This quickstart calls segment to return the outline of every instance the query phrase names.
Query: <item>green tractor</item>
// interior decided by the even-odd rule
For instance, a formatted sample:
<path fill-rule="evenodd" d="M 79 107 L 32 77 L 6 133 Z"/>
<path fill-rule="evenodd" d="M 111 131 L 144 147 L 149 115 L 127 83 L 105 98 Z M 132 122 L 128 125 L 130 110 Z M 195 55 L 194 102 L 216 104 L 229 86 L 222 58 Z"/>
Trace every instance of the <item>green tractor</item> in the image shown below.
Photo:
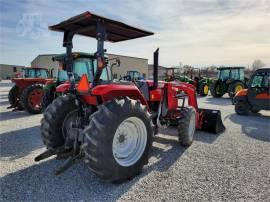
<path fill-rule="evenodd" d="M 176 74 L 176 71 L 174 71 L 179 69 L 180 68 L 172 67 L 171 68 L 167 68 L 166 70 L 165 77 L 165 81 L 169 82 L 172 81 L 179 81 L 191 84 L 193 84 L 193 80 L 189 78 L 186 74 L 185 72 L 184 75 L 180 75 Z"/>
<path fill-rule="evenodd" d="M 166 77 L 165 81 L 174 81 L 176 80 L 194 85 L 196 89 L 196 92 L 201 96 L 207 96 L 209 91 L 209 87 L 212 83 L 212 80 L 207 77 L 202 77 L 201 74 L 201 69 L 199 68 L 192 68 L 189 72 L 185 72 L 184 75 L 175 76 L 175 69 L 179 69 L 177 68 L 168 68 L 166 73 Z"/>
<path fill-rule="evenodd" d="M 221 68 L 217 68 L 218 72 L 218 76 L 216 80 L 214 80 L 211 86 L 210 92 L 213 97 L 221 97 L 225 94 L 228 93 L 231 98 L 233 98 L 236 93 L 241 90 L 245 88 L 247 88 L 247 80 L 244 75 L 244 67 L 219 67 Z"/>
<path fill-rule="evenodd" d="M 48 105 L 50 105 L 53 101 L 53 100 L 62 95 L 65 94 L 69 93 L 69 87 L 70 85 L 67 72 L 62 69 L 66 69 L 64 66 L 64 60 L 66 56 L 66 54 L 60 54 L 52 58 L 53 61 L 58 61 L 59 65 L 57 76 L 58 77 L 54 80 L 49 81 L 43 86 L 44 94 L 41 104 L 42 106 L 42 112 L 43 110 L 44 112 Z M 90 54 L 81 52 L 74 52 L 72 53 L 73 59 L 73 67 L 72 69 L 74 77 L 76 84 L 80 80 L 82 75 L 85 74 L 89 75 L 90 79 L 93 79 L 90 77 L 93 77 L 94 73 L 89 71 L 89 67 L 92 69 L 96 69 L 96 58 L 94 54 Z M 111 61 L 115 61 L 110 63 L 110 67 L 116 66 L 120 66 L 120 61 L 118 58 L 114 58 L 108 59 L 106 56 L 106 62 L 108 63 Z M 101 78 L 102 80 L 102 78 L 106 80 L 106 75 L 102 73 Z M 58 92 L 56 89 L 56 87 L 61 90 Z M 111 75 L 111 72 L 107 73 Z"/>
<path fill-rule="evenodd" d="M 193 84 L 196 88 L 197 93 L 201 96 L 207 96 L 209 92 L 209 88 L 212 84 L 212 78 L 211 80 L 208 76 L 206 77 L 201 76 L 201 69 L 199 68 L 192 68 L 190 72 L 190 78 L 193 82 Z"/>

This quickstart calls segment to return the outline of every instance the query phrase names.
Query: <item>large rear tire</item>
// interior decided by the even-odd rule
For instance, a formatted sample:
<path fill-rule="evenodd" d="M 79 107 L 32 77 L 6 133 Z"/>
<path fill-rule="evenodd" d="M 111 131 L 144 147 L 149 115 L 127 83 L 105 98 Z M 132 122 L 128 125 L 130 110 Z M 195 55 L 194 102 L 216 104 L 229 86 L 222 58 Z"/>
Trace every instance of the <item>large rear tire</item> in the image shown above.
<path fill-rule="evenodd" d="M 229 85 L 228 89 L 228 93 L 231 99 L 232 98 L 233 98 L 237 92 L 245 88 L 245 84 L 239 81 L 235 82 L 234 82 Z"/>
<path fill-rule="evenodd" d="M 210 91 L 212 96 L 215 97 L 219 98 L 223 96 L 223 93 L 221 91 L 221 84 L 220 86 L 219 82 L 215 81 L 217 82 L 214 82 L 211 86 Z"/>
<path fill-rule="evenodd" d="M 194 136 L 194 134 L 196 130 L 196 112 L 194 108 L 189 106 L 182 109 L 181 113 L 181 117 L 178 123 L 178 135 L 180 144 L 181 144 L 184 146 L 189 146 L 192 144 Z"/>
<path fill-rule="evenodd" d="M 41 113 L 42 109 L 41 105 L 41 101 L 43 96 L 43 89 L 42 85 L 38 84 L 34 84 L 29 86 L 25 89 L 23 91 L 20 98 L 20 103 L 23 108 L 28 112 L 32 114 L 37 114 Z"/>
<path fill-rule="evenodd" d="M 148 163 L 148 158 L 150 150 L 152 144 L 153 128 L 151 117 L 146 107 L 139 102 L 128 98 L 119 100 L 112 100 L 100 106 L 98 110 L 90 116 L 90 122 L 83 132 L 84 136 L 83 150 L 85 155 L 85 161 L 88 166 L 95 174 L 101 178 L 111 182 L 121 182 L 131 178 L 140 173 L 144 165 Z"/>
<path fill-rule="evenodd" d="M 9 92 L 8 97 L 9 102 L 11 106 L 16 106 L 16 103 L 18 99 L 17 97 L 18 93 L 18 88 L 16 85 L 12 87 Z"/>
<path fill-rule="evenodd" d="M 53 101 L 55 99 L 54 92 L 51 91 L 53 90 L 48 89 L 50 90 L 47 90 L 45 91 L 43 96 L 42 99 L 41 103 L 42 109 L 42 111 L 45 111 L 46 109 Z"/>
<path fill-rule="evenodd" d="M 59 97 L 53 101 L 51 105 L 50 104 L 44 112 L 44 113 L 43 117 L 41 121 L 41 136 L 44 143 L 47 147 L 48 148 L 55 148 L 64 145 L 65 141 L 65 138 L 67 134 L 65 134 L 67 131 L 65 127 L 65 118 L 70 114 L 71 114 L 77 110 L 78 108 L 75 103 L 75 97 L 72 95 L 65 95 L 67 96 L 63 96 Z"/>

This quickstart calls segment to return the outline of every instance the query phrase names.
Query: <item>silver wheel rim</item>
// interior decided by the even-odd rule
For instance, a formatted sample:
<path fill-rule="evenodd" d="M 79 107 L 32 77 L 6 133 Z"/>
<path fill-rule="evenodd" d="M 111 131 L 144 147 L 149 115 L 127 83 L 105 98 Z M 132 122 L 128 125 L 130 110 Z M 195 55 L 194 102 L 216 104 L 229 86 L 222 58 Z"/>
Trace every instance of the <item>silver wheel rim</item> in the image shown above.
<path fill-rule="evenodd" d="M 194 114 L 192 113 L 189 124 L 189 128 L 188 133 L 191 140 L 192 140 L 195 130 L 196 126 L 196 120 Z"/>
<path fill-rule="evenodd" d="M 144 152 L 146 146 L 147 140 L 147 130 L 145 125 L 143 121 L 140 119 L 136 117 L 130 117 L 126 119 L 118 126 L 113 139 L 112 149 L 114 158 L 117 162 L 119 164 L 122 166 L 127 167 L 133 165 L 140 159 Z"/>
<path fill-rule="evenodd" d="M 80 119 L 78 115 L 79 110 L 77 109 L 72 111 L 71 111 L 65 118 L 63 122 L 62 129 L 62 133 L 64 138 L 67 138 L 68 137 L 70 132 L 72 133 L 72 124 L 78 124 L 80 120 L 78 119 Z"/>

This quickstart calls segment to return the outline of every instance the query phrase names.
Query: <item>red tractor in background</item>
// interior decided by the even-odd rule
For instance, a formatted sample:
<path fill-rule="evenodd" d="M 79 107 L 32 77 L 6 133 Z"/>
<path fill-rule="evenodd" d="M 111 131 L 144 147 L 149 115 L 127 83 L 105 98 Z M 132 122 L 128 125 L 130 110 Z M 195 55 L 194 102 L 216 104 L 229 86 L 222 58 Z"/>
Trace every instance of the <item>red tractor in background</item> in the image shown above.
<path fill-rule="evenodd" d="M 43 89 L 42 85 L 43 85 L 48 81 L 53 81 L 52 76 L 52 72 L 47 69 L 43 68 L 32 68 L 28 67 L 30 68 L 24 68 L 23 70 L 22 77 L 20 78 L 14 78 L 13 77 L 12 82 L 16 84 L 13 86 L 9 92 L 8 96 L 9 102 L 11 106 L 7 108 L 13 108 L 21 110 L 23 109 L 32 114 L 36 114 L 41 112 L 41 101 L 43 94 Z"/>
<path fill-rule="evenodd" d="M 123 23 L 96 15 L 86 12 L 48 28 L 54 31 L 64 32 L 63 46 L 66 47 L 66 56 L 64 65 L 69 77 L 69 93 L 54 100 L 45 110 L 41 124 L 41 136 L 48 150 L 36 157 L 36 162 L 54 155 L 59 159 L 66 158 L 65 162 L 54 174 L 60 174 L 81 158 L 96 175 L 111 182 L 117 182 L 129 179 L 140 173 L 144 165 L 147 164 L 154 134 L 158 133 L 158 128 L 166 128 L 173 122 L 177 122 L 179 141 L 182 145 L 188 146 L 192 144 L 194 134 L 196 129 L 219 133 L 225 130 L 218 110 L 198 109 L 194 85 L 182 83 L 158 81 L 158 48 L 154 54 L 154 63 L 153 80 L 141 80 L 133 82 L 125 81 L 116 81 L 112 79 L 110 68 L 105 62 L 104 53 L 104 41 L 117 42 L 153 35 L 151 32 L 136 28 Z M 72 39 L 75 34 L 97 38 L 97 50 L 95 54 L 95 62 L 88 66 L 88 71 L 84 73 L 76 86 L 72 70 L 73 66 L 72 53 Z M 62 88 L 58 86 L 56 91 L 61 92 Z M 90 64 L 86 58 L 84 65 Z M 187 97 L 188 103 L 184 103 Z"/>

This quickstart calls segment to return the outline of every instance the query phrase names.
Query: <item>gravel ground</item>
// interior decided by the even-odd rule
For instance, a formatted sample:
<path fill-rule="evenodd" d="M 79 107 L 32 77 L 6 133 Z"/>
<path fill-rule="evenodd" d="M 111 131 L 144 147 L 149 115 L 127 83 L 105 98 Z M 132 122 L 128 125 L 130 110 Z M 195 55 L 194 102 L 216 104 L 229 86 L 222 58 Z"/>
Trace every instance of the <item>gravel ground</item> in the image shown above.
<path fill-rule="evenodd" d="M 183 200 L 202 201 L 244 201 L 270 201 L 270 113 L 263 110 L 260 114 L 243 117 L 235 114 L 229 98 L 214 99 L 210 96 L 197 99 L 201 108 L 221 109 L 222 113 L 222 119 L 227 128 L 223 134 L 215 135 L 203 132 L 196 132 L 194 143 L 188 148 L 181 147 L 177 142 L 176 132 L 173 127 L 162 131 L 156 136 L 153 146 L 153 151 L 148 165 L 144 167 L 143 173 L 132 180 L 119 185 L 110 184 L 101 180 L 88 170 L 84 164 L 80 163 L 58 177 L 53 176 L 53 170 L 63 162 L 50 159 L 37 163 L 33 160 L 35 156 L 45 150 L 40 138 L 39 126 L 42 115 L 30 115 L 22 111 L 12 112 L 6 108 L 8 104 L 7 97 L 11 83 L 0 82 L 1 119 L 0 148 L 1 201 L 116 201 L 179 201 Z"/>

